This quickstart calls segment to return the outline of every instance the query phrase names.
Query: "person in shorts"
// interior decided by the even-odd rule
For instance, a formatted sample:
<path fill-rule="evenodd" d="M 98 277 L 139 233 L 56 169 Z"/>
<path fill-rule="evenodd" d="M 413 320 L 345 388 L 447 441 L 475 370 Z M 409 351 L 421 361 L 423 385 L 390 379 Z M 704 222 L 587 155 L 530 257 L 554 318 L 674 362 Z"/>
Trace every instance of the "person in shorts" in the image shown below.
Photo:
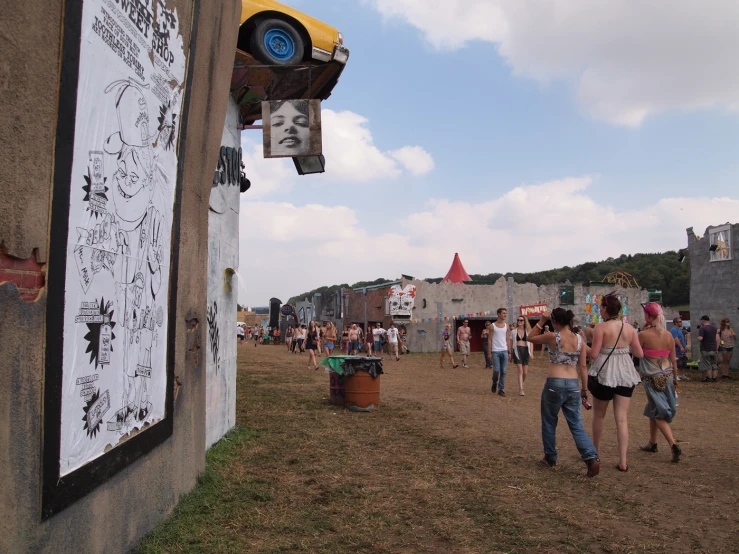
<path fill-rule="evenodd" d="M 688 380 L 687 376 L 685 376 L 684 371 L 687 367 L 687 347 L 685 337 L 682 331 L 682 318 L 679 316 L 673 319 L 673 326 L 670 331 L 675 343 L 676 360 L 678 371 L 677 380 Z"/>
<path fill-rule="evenodd" d="M 462 326 L 457 331 L 457 343 L 461 357 L 462 368 L 468 368 L 467 362 L 467 358 L 470 352 L 470 342 L 471 330 L 469 326 L 469 321 L 465 319 Z"/>
<path fill-rule="evenodd" d="M 635 329 L 623 321 L 619 316 L 622 310 L 622 305 L 616 294 L 610 293 L 604 296 L 600 304 L 600 314 L 603 321 L 597 324 L 594 331 L 591 353 L 593 361 L 588 372 L 588 390 L 593 396 L 592 437 L 596 450 L 600 452 L 600 447 L 605 427 L 605 419 L 610 403 L 613 402 L 613 414 L 615 419 L 618 450 L 618 471 L 628 471 L 627 456 L 629 435 L 628 414 L 631 398 L 635 387 L 641 380 L 630 355 L 641 359 L 644 354 Z"/>
<path fill-rule="evenodd" d="M 354 322 L 349 330 L 349 346 L 351 355 L 357 355 L 359 350 L 359 335 L 357 326 Z"/>
<path fill-rule="evenodd" d="M 719 342 L 718 347 L 718 352 L 720 357 L 721 379 L 730 379 L 729 370 L 730 361 L 733 355 L 734 343 L 736 339 L 736 333 L 731 327 L 731 323 L 729 318 L 723 318 L 720 323 L 720 327 L 718 333 L 718 338 Z"/>
<path fill-rule="evenodd" d="M 337 330 L 333 322 L 329 321 L 325 326 L 323 347 L 324 351 L 325 357 L 329 357 L 332 353 L 337 339 Z"/>
<path fill-rule="evenodd" d="M 698 331 L 698 339 L 700 343 L 700 354 L 699 371 L 705 374 L 702 382 L 716 382 L 719 374 L 719 368 L 718 361 L 719 359 L 717 339 L 718 331 L 717 327 L 711 323 L 708 315 L 701 316 L 701 326 Z"/>
<path fill-rule="evenodd" d="M 447 354 L 452 364 L 453 369 L 457 368 L 458 366 L 454 361 L 452 350 L 451 335 L 452 337 L 451 324 L 447 323 L 442 333 L 442 340 L 440 362 L 440 368 L 444 369 L 443 363 L 445 354 Z"/>
<path fill-rule="evenodd" d="M 394 355 L 396 360 L 399 361 L 399 345 L 398 340 L 399 336 L 398 331 L 394 323 L 391 323 L 386 333 L 388 342 L 389 351 L 390 355 Z"/>

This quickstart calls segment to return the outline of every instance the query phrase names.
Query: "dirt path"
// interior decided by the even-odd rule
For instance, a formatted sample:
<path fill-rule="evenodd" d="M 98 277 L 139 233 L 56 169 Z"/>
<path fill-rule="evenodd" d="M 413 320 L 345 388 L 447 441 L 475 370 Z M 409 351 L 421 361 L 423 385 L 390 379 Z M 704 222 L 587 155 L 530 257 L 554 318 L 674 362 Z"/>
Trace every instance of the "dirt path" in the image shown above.
<path fill-rule="evenodd" d="M 601 450 L 602 473 L 592 481 L 584 477 L 584 468 L 562 417 L 557 436 L 560 462 L 554 471 L 538 467 L 535 462 L 541 457 L 539 398 L 546 369 L 538 358 L 531 368 L 524 398 L 517 395 L 516 370 L 509 371 L 506 399 L 490 393 L 490 374 L 478 353 L 470 369 L 439 370 L 436 355 L 405 355 L 400 362 L 385 361 L 381 385 L 381 408 L 375 413 L 354 413 L 328 405 L 328 375 L 306 369 L 307 355 L 288 355 L 282 347 L 239 347 L 238 423 L 256 430 L 259 436 L 244 448 L 242 464 L 232 470 L 265 484 L 270 500 L 244 512 L 245 524 L 233 528 L 247 552 L 655 552 L 739 552 L 739 525 L 736 466 L 739 461 L 739 383 L 702 384 L 695 379 L 684 385 L 674 429 L 686 455 L 679 464 L 672 464 L 666 443 L 661 441 L 659 454 L 641 453 L 636 446 L 647 442 L 648 420 L 641 415 L 645 401 L 641 388 L 635 392 L 630 411 L 629 473 L 616 472 L 615 427 L 610 413 Z M 591 412 L 584 412 L 586 429 L 590 430 Z"/>

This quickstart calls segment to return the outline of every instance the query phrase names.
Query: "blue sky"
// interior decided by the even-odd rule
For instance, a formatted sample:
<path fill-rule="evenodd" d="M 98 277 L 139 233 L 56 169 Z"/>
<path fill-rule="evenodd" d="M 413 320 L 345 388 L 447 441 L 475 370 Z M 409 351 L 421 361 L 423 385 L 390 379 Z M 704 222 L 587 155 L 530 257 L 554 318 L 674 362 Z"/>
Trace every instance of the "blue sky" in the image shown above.
<path fill-rule="evenodd" d="M 538 270 L 631 253 L 682 248 L 686 244 L 685 228 L 694 226 L 699 234 L 709 225 L 737 219 L 739 212 L 739 100 L 739 79 L 726 52 L 739 50 L 739 9 L 722 1 L 706 2 L 699 13 L 691 1 L 655 2 L 646 11 L 639 2 L 616 2 L 596 11 L 586 0 L 446 0 L 293 0 L 287 4 L 341 29 L 352 56 L 331 98 L 322 103 L 327 174 L 298 177 L 288 161 L 260 159 L 258 131 L 245 131 L 241 136 L 253 185 L 243 197 L 240 272 L 246 284 L 241 302 L 263 305 L 271 295 L 282 299 L 320 285 L 410 274 L 427 277 L 444 275 L 456 251 L 470 273 Z"/>

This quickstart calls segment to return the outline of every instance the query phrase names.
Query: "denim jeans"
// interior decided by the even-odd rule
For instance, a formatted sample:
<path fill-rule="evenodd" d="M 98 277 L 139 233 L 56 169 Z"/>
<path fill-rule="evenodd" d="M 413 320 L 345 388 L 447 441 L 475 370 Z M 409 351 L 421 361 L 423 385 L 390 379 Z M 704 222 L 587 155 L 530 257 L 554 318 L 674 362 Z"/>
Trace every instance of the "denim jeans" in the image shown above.
<path fill-rule="evenodd" d="M 542 439 L 546 458 L 550 463 L 557 461 L 556 438 L 556 431 L 559 411 L 562 410 L 578 450 L 583 460 L 588 460 L 597 457 L 597 452 L 588 434 L 584 429 L 580 410 L 581 400 L 578 379 L 552 378 L 547 378 L 542 394 L 541 401 Z"/>
<path fill-rule="evenodd" d="M 487 341 L 483 341 L 483 348 L 485 363 L 485 367 L 488 368 L 492 368 L 492 363 L 489 359 L 489 351 Z"/>
<path fill-rule="evenodd" d="M 504 393 L 507 370 L 508 360 L 508 351 L 493 351 L 492 355 L 493 369 L 494 367 L 493 376 L 493 382 L 498 384 L 498 390 Z"/>

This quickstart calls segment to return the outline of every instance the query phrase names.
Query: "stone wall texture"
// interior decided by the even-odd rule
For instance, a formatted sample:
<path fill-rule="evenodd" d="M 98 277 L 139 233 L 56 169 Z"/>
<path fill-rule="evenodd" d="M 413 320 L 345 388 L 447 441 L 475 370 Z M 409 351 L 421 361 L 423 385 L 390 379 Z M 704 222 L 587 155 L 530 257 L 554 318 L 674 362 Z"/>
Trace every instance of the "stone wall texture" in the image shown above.
<path fill-rule="evenodd" d="M 59 237 L 50 236 L 49 225 L 58 98 L 63 0 L 31 0 L 5 3 L 0 11 L 0 43 L 3 55 L 0 65 L 0 210 L 0 375 L 3 384 L 0 400 L 0 550 L 7 553 L 127 552 L 173 510 L 181 495 L 191 490 L 205 465 L 205 384 L 204 361 L 208 247 L 208 200 L 225 117 L 241 4 L 236 0 L 167 0 L 177 9 L 185 50 L 189 55 L 189 89 L 180 142 L 181 208 L 181 237 L 177 245 L 180 268 L 175 312 L 175 373 L 181 386 L 174 405 L 173 435 L 162 444 L 65 509 L 42 522 L 41 498 L 46 308 L 45 271 L 49 249 L 58 246 Z"/>
<path fill-rule="evenodd" d="M 717 327 L 722 318 L 727 317 L 731 320 L 734 328 L 739 318 L 739 224 L 730 224 L 730 259 L 719 261 L 711 261 L 710 242 L 710 234 L 713 229 L 726 225 L 717 224 L 706 229 L 703 237 L 696 236 L 692 228 L 687 229 L 688 241 L 688 256 L 691 272 L 690 299 L 692 360 L 699 359 L 698 327 L 701 316 L 708 315 Z M 739 357 L 735 353 L 730 362 L 731 369 L 739 369 Z"/>

